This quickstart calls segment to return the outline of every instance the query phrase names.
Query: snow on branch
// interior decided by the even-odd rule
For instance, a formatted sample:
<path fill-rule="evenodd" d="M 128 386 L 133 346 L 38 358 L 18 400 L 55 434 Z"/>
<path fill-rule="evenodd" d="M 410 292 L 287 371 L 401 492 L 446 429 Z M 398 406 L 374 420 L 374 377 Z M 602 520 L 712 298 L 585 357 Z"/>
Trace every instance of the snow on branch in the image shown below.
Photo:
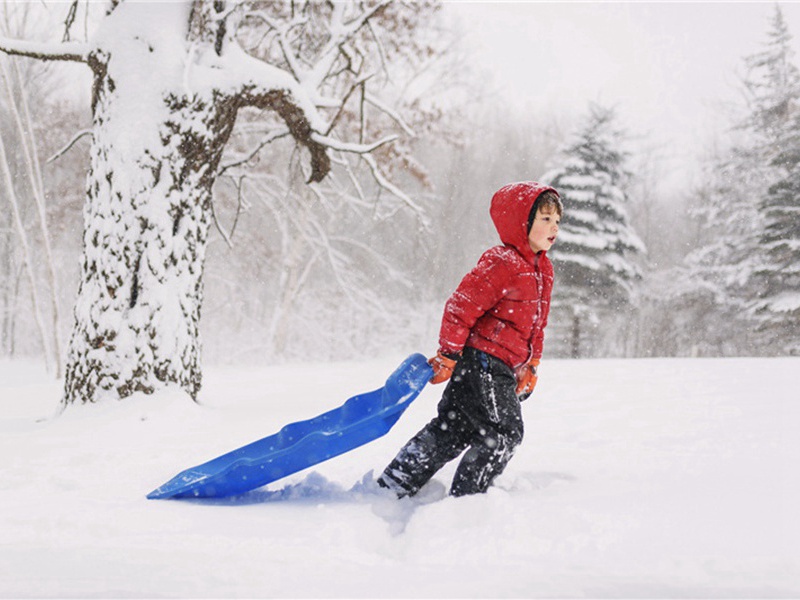
<path fill-rule="evenodd" d="M 46 61 L 53 60 L 81 62 L 88 63 L 89 46 L 85 44 L 76 42 L 48 43 L 33 42 L 0 37 L 0 51 L 13 56 L 19 56 L 33 58 Z"/>
<path fill-rule="evenodd" d="M 81 139 L 88 136 L 90 137 L 93 136 L 93 131 L 90 129 L 86 129 L 77 133 L 63 148 L 59 150 L 52 156 L 46 160 L 47 164 L 51 163 L 58 159 L 65 154 Z"/>
<path fill-rule="evenodd" d="M 417 214 L 422 216 L 426 215 L 424 209 L 400 189 L 385 177 L 379 168 L 374 156 L 365 153 L 362 157 L 369 167 L 376 182 L 383 188 L 387 190 L 413 210 Z"/>
<path fill-rule="evenodd" d="M 259 90 L 253 86 L 248 86 L 239 96 L 240 105 L 273 110 L 279 114 L 286 124 L 292 136 L 310 152 L 312 171 L 309 182 L 319 182 L 327 175 L 331 168 L 330 161 L 326 151 L 326 146 L 314 139 L 314 134 L 308 112 L 303 110 L 302 102 L 295 102 L 297 93 L 292 94 L 282 89 Z"/>
<path fill-rule="evenodd" d="M 298 27 L 306 25 L 307 18 L 299 17 L 282 24 L 263 11 L 248 12 L 244 17 L 261 20 L 276 33 L 281 52 L 291 72 L 302 85 L 309 89 L 318 89 L 331 74 L 331 70 L 341 54 L 348 52 L 347 45 L 357 33 L 390 4 L 391 0 L 385 0 L 347 20 L 344 3 L 334 3 L 329 27 L 330 37 L 320 51 L 316 53 L 316 61 L 310 69 L 303 66 L 297 49 L 293 48 L 289 33 Z"/>
<path fill-rule="evenodd" d="M 367 154 L 372 152 L 382 146 L 393 142 L 399 138 L 397 134 L 388 136 L 378 141 L 368 144 L 351 143 L 343 142 L 334 138 L 316 133 L 311 133 L 311 139 L 332 149 L 344 152 L 359 154 Z"/>
<path fill-rule="evenodd" d="M 365 94 L 365 101 L 373 105 L 387 115 L 401 127 L 405 133 L 411 137 L 415 137 L 415 132 L 405 121 L 398 112 L 387 105 L 371 94 Z"/>
<path fill-rule="evenodd" d="M 317 61 L 311 70 L 301 75 L 300 82 L 318 89 L 322 84 L 332 73 L 333 67 L 341 54 L 347 55 L 350 51 L 348 44 L 361 28 L 365 26 L 373 16 L 377 14 L 387 6 L 390 2 L 382 2 L 352 20 L 344 22 L 344 5 L 335 5 L 330 26 L 331 36 L 324 48 L 318 55 Z"/>
<path fill-rule="evenodd" d="M 270 28 L 276 32 L 280 48 L 291 73 L 297 78 L 302 71 L 300 65 L 296 59 L 294 54 L 288 41 L 287 35 L 292 29 L 305 23 L 307 19 L 295 19 L 285 24 L 280 24 L 268 15 L 261 11 L 249 12 L 244 16 L 261 20 Z"/>

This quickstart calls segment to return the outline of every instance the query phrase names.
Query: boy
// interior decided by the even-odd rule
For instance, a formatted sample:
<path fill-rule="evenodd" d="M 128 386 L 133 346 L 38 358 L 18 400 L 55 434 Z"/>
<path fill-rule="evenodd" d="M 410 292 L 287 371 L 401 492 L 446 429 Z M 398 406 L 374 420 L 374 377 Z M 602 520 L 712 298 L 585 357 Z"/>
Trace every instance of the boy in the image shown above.
<path fill-rule="evenodd" d="M 563 209 L 558 193 L 552 188 L 533 182 L 519 182 L 502 187 L 492 198 L 490 213 L 503 245 L 491 248 L 482 255 L 476 267 L 465 276 L 445 306 L 437 355 L 429 361 L 434 370 L 431 383 L 449 382 L 439 403 L 437 416 L 404 446 L 378 479 L 378 484 L 402 497 L 416 494 L 440 468 L 467 450 L 457 468 L 450 491 L 455 496 L 484 492 L 503 470 L 524 436 L 520 402 L 528 397 L 536 384 L 553 282 L 552 264 L 546 255 L 556 238 Z"/>

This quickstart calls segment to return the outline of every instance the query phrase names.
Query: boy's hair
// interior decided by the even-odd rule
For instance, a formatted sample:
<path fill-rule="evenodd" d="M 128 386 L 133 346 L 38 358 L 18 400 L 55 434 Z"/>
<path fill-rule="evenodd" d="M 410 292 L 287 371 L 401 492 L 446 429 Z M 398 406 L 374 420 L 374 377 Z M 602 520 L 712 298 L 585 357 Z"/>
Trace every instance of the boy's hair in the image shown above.
<path fill-rule="evenodd" d="M 549 208 L 555 209 L 559 216 L 563 216 L 563 204 L 559 196 L 554 191 L 547 190 L 540 195 L 537 199 L 535 205 L 537 205 L 537 209 L 542 208 L 548 209 Z"/>
<path fill-rule="evenodd" d="M 558 214 L 560 218 L 563 214 L 563 204 L 558 194 L 550 190 L 547 190 L 539 195 L 532 206 L 528 219 L 527 230 L 529 233 L 533 224 L 537 212 L 540 208 L 545 210 L 547 213 L 554 209 Z"/>

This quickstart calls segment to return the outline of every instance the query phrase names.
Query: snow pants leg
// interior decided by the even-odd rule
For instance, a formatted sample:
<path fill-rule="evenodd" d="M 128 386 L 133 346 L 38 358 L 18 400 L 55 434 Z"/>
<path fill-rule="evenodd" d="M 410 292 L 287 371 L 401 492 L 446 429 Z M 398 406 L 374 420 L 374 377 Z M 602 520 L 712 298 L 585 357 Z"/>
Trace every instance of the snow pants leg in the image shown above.
<path fill-rule="evenodd" d="M 512 370 L 497 358 L 472 348 L 465 348 L 438 406 L 437 416 L 405 445 L 379 478 L 378 483 L 394 490 L 400 495 L 413 495 L 443 466 L 467 450 L 457 468 L 450 491 L 455 496 L 484 492 L 504 469 L 523 437 L 524 430 L 520 403 L 515 393 L 516 383 Z"/>

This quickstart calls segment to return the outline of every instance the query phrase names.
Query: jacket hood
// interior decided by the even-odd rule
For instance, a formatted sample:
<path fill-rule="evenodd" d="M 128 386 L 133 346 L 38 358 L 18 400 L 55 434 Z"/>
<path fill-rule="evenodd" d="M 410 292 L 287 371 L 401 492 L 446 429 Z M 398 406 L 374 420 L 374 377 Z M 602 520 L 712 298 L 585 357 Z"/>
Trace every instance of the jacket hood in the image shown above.
<path fill-rule="evenodd" d="M 528 243 L 528 220 L 530 212 L 537 198 L 545 191 L 551 191 L 559 195 L 554 188 L 532 181 L 507 184 L 496 192 L 491 201 L 490 214 L 502 242 L 513 247 L 530 262 L 534 262 L 535 254 Z"/>

